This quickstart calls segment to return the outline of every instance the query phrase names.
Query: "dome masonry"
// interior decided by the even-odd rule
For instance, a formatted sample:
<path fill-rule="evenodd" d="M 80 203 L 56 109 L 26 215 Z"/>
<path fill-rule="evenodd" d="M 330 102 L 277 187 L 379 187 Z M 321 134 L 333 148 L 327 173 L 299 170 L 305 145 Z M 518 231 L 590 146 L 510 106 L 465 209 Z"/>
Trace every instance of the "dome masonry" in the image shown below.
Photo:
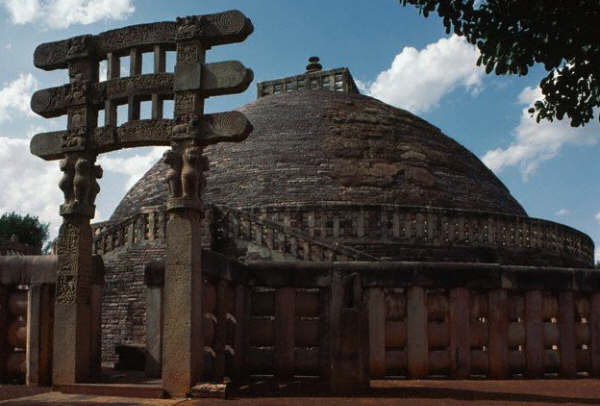
<path fill-rule="evenodd" d="M 526 216 L 525 211 L 496 176 L 473 154 L 432 125 L 410 113 L 364 95 L 323 90 L 273 94 L 239 108 L 253 124 L 255 130 L 246 141 L 238 144 L 221 144 L 207 148 L 206 153 L 210 163 L 205 200 L 209 203 L 238 207 L 295 204 L 346 203 L 359 204 L 390 204 L 412 206 L 424 206 L 481 211 Z M 117 220 L 134 214 L 143 206 L 164 204 L 167 198 L 166 165 L 159 161 L 133 186 L 120 203 L 110 219 Z"/>
<path fill-rule="evenodd" d="M 213 232 L 218 233 L 226 216 L 244 216 L 254 222 L 271 222 L 260 227 L 276 227 L 279 233 L 298 233 L 310 239 L 317 238 L 329 247 L 344 247 L 360 253 L 362 260 L 437 261 L 587 267 L 593 264 L 593 243 L 587 235 L 564 225 L 530 217 L 501 181 L 470 151 L 429 123 L 411 113 L 359 93 L 348 68 L 322 70 L 317 57 L 311 57 L 306 71 L 299 75 L 257 83 L 257 100 L 239 108 L 255 128 L 248 138 L 240 143 L 222 143 L 205 148 L 205 154 L 210 162 L 203 199 L 213 209 L 208 216 Z M 124 224 L 137 216 L 156 211 L 153 222 L 160 221 L 168 195 L 166 164 L 159 160 L 127 193 L 114 212 L 109 223 Z M 239 241 L 234 255 L 238 258 L 253 258 L 255 252 Z"/>

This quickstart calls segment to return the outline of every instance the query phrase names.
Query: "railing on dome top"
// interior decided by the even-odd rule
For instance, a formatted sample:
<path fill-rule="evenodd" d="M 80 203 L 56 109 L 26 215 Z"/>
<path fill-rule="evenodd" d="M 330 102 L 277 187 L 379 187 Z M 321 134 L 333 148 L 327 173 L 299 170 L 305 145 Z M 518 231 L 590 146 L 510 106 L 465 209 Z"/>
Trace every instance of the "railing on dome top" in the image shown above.
<path fill-rule="evenodd" d="M 282 205 L 240 209 L 217 207 L 216 214 L 220 211 L 224 214 L 223 230 L 230 237 L 244 239 L 300 260 L 372 260 L 376 258 L 351 248 L 346 244 L 368 240 L 373 243 L 412 244 L 435 246 L 466 246 L 517 249 L 541 249 L 577 258 L 581 264 L 593 264 L 593 243 L 588 236 L 567 226 L 543 220 L 497 213 L 473 212 L 454 209 L 447 209 L 377 205 L 326 204 L 322 205 Z M 140 213 L 116 223 L 108 222 L 95 224 L 95 249 L 97 253 L 106 253 L 118 247 L 144 241 L 163 239 L 166 219 L 164 209 L 159 206 L 142 208 Z M 330 241 L 343 242 L 346 246 Z"/>
<path fill-rule="evenodd" d="M 507 214 L 430 207 L 404 206 L 389 204 L 368 205 L 342 204 L 326 202 L 322 204 L 283 204 L 243 209 L 262 220 L 265 219 L 307 232 L 311 236 L 326 240 L 331 239 L 347 245 L 361 242 L 402 244 L 440 247 L 465 246 L 517 249 L 540 249 L 575 257 L 583 264 L 593 265 L 594 251 L 594 243 L 587 235 L 568 226 L 544 220 Z"/>
<path fill-rule="evenodd" d="M 256 244 L 298 260 L 315 261 L 346 261 L 351 260 L 376 261 L 377 258 L 355 249 L 321 239 L 309 236 L 304 230 L 288 227 L 265 218 L 261 218 L 247 211 L 221 206 L 214 208 L 214 220 L 217 225 L 218 231 L 222 236 L 233 240 L 238 239 Z"/>
<path fill-rule="evenodd" d="M 211 218 L 215 222 L 218 234 L 215 238 L 223 238 L 238 239 L 256 244 L 260 246 L 298 260 L 329 261 L 361 260 L 372 261 L 378 259 L 355 249 L 332 243 L 312 237 L 301 231 L 290 228 L 266 219 L 260 219 L 255 216 L 244 211 L 230 208 L 213 206 L 211 210 Z M 166 213 L 163 206 L 149 206 L 141 208 L 140 213 L 117 222 L 106 222 L 94 224 L 94 253 L 101 254 L 106 254 L 120 247 L 164 239 L 166 224 Z"/>
<path fill-rule="evenodd" d="M 120 247 L 126 246 L 130 246 L 144 242 L 158 240 L 163 242 L 165 238 L 166 222 L 166 211 L 164 206 L 146 206 L 141 209 L 140 213 L 116 222 L 109 221 L 98 223 L 92 225 L 94 232 L 94 253 L 99 254 L 106 254 Z"/>

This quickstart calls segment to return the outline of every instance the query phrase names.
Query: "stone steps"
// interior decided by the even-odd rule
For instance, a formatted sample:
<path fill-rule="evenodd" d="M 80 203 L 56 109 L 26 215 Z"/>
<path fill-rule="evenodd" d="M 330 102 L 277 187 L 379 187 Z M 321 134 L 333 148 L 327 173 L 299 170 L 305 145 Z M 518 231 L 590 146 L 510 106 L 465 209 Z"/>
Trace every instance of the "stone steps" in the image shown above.
<path fill-rule="evenodd" d="M 94 395 L 101 396 L 113 396 L 133 398 L 161 399 L 167 397 L 164 391 L 161 384 L 151 384 L 101 383 L 76 383 L 74 384 L 60 385 L 54 386 L 53 390 L 68 394 Z"/>

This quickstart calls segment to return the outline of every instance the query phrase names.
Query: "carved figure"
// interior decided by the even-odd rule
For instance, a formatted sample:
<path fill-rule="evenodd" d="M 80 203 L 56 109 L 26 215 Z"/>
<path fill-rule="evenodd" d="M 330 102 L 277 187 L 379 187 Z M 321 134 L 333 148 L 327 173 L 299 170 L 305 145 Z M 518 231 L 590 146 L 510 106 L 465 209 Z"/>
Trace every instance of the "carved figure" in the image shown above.
<path fill-rule="evenodd" d="M 68 40 L 68 48 L 66 56 L 67 59 L 75 59 L 87 56 L 90 50 L 90 45 L 91 45 L 90 41 L 91 37 L 89 36 L 78 36 L 80 37 L 75 37 Z"/>
<path fill-rule="evenodd" d="M 180 155 L 170 149 L 163 154 L 163 159 L 166 164 L 170 167 L 166 175 L 167 180 L 171 197 L 181 197 L 181 170 L 182 166 L 181 159 Z"/>
<path fill-rule="evenodd" d="M 59 182 L 59 188 L 63 191 L 64 197 L 66 203 L 70 203 L 74 200 L 73 191 L 74 166 L 71 158 L 72 157 L 68 156 L 61 160 L 59 164 L 59 168 L 64 173 L 62 177 Z"/>
<path fill-rule="evenodd" d="M 75 166 L 75 174 L 73 180 L 74 201 L 81 204 L 85 204 L 89 203 L 89 194 L 91 187 L 91 164 L 89 160 L 81 157 L 77 159 Z"/>
<path fill-rule="evenodd" d="M 93 179 L 92 177 L 91 183 L 91 187 L 89 195 L 89 204 L 94 204 L 95 200 L 96 197 L 100 190 L 100 188 L 99 184 L 96 180 L 102 178 L 103 174 L 103 170 L 101 166 L 99 165 L 94 165 L 92 171 Z"/>
<path fill-rule="evenodd" d="M 201 156 L 202 148 L 195 146 L 190 146 L 185 149 L 183 153 L 183 164 L 181 172 L 181 179 L 183 195 L 182 197 L 188 199 L 193 199 L 200 196 L 200 179 L 201 175 L 202 155 Z"/>
<path fill-rule="evenodd" d="M 66 148 L 75 149 L 79 150 L 84 148 L 86 139 L 85 136 L 86 132 L 86 128 L 78 128 L 71 130 L 67 131 L 63 139 L 63 147 Z M 74 117 L 73 121 L 77 120 Z"/>
<path fill-rule="evenodd" d="M 198 37 L 202 35 L 204 30 L 203 26 L 204 24 L 202 16 L 187 16 L 187 17 L 176 18 L 177 26 L 177 39 L 190 39 Z"/>

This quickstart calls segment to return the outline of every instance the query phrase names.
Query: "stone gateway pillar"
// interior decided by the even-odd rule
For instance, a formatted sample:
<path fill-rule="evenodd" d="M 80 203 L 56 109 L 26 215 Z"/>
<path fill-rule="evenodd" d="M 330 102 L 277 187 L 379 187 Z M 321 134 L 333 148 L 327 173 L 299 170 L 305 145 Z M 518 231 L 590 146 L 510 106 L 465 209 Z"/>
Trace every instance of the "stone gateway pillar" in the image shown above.
<path fill-rule="evenodd" d="M 201 244 L 203 211 L 202 194 L 206 181 L 203 173 L 208 169 L 208 161 L 202 154 L 205 146 L 223 141 L 240 141 L 246 138 L 251 130 L 250 124 L 240 112 L 211 116 L 203 116 L 204 98 L 208 96 L 207 81 L 213 81 L 212 92 L 216 94 L 244 90 L 252 80 L 252 72 L 235 63 L 222 63 L 212 69 L 212 77 L 208 77 L 205 63 L 205 51 L 211 44 L 206 37 L 208 19 L 201 17 L 190 17 L 177 20 L 177 59 L 175 71 L 175 125 L 171 142 L 172 150 L 165 152 L 165 161 L 170 167 L 167 176 L 170 195 L 167 204 L 167 249 L 164 290 L 163 366 L 162 375 L 164 389 L 173 396 L 181 396 L 189 393 L 192 387 L 202 379 L 204 350 L 203 335 Z M 249 19 L 238 13 L 229 20 L 212 19 L 212 27 L 229 39 L 217 38 L 217 43 L 240 41 L 251 33 L 253 28 Z"/>
<path fill-rule="evenodd" d="M 57 387 L 87 380 L 91 373 L 92 334 L 98 334 L 97 319 L 91 305 L 92 287 L 92 232 L 89 221 L 94 217 L 94 201 L 100 189 L 96 180 L 102 176 L 102 169 L 95 164 L 98 154 L 129 147 L 162 145 L 173 147 L 166 154 L 166 161 L 171 167 L 168 178 L 171 197 L 168 202 L 167 253 L 164 300 L 163 380 L 165 390 L 173 396 L 186 395 L 202 376 L 203 347 L 201 326 L 202 308 L 201 232 L 203 212 L 201 195 L 205 182 L 203 172 L 209 168 L 202 151 L 208 145 L 225 141 L 242 142 L 253 128 L 242 113 L 233 112 L 203 115 L 204 98 L 244 91 L 253 79 L 253 72 L 236 61 L 205 64 L 205 52 L 212 46 L 243 41 L 253 30 L 252 22 L 237 10 L 217 14 L 185 17 L 172 21 L 132 26 L 95 35 L 80 36 L 37 46 L 34 57 L 35 66 L 45 70 L 69 69 L 69 84 L 36 92 L 31 101 L 32 110 L 46 118 L 68 115 L 68 130 L 38 134 L 32 139 L 30 147 L 32 153 L 46 160 L 60 160 L 60 169 L 64 174 L 59 185 L 66 200 L 59 210 L 64 220 L 59 233 L 54 335 L 53 382 Z M 154 74 L 142 74 L 142 55 L 149 49 L 154 50 Z M 176 73 L 165 72 L 165 51 L 177 51 Z M 127 54 L 131 59 L 129 77 L 119 78 L 119 58 Z M 152 119 L 140 120 L 140 102 L 152 100 Z M 175 100 L 174 120 L 162 117 L 164 100 Z M 117 106 L 128 105 L 128 121 L 117 127 Z M 108 76 L 105 82 L 98 81 L 99 62 L 107 60 Z M 105 126 L 98 128 L 98 110 L 105 111 Z M 133 231 L 125 237 L 133 241 Z"/>
<path fill-rule="evenodd" d="M 58 386 L 88 379 L 90 373 L 92 320 L 91 313 L 91 289 L 94 278 L 92 272 L 92 232 L 89 221 L 94 217 L 95 208 L 94 203 L 99 187 L 96 179 L 102 176 L 102 167 L 95 165 L 96 153 L 86 148 L 97 124 L 97 111 L 89 102 L 89 96 L 86 90 L 90 84 L 98 81 L 98 64 L 93 57 L 89 44 L 89 37 L 81 37 L 71 41 L 67 54 L 70 85 L 70 96 L 74 102 L 67 108 L 67 131 L 61 142 L 65 153 L 60 163 L 60 170 L 64 173 L 58 185 L 64 194 L 65 203 L 59 209 L 64 221 L 59 232 L 57 249 L 58 263 L 56 286 L 54 339 L 53 344 L 53 384 Z"/>

